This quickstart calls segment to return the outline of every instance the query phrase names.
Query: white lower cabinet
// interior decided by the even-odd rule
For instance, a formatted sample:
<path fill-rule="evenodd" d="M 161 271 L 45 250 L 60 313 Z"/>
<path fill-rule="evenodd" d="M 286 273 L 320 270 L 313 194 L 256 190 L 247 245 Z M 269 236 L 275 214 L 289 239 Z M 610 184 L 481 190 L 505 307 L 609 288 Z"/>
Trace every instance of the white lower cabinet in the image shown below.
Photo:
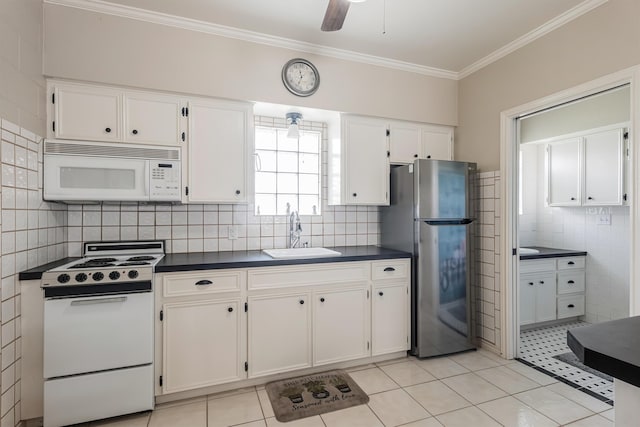
<path fill-rule="evenodd" d="M 555 272 L 548 273 L 544 272 L 540 273 L 525 274 L 520 277 L 520 324 L 523 325 L 547 321 L 556 319 L 556 283 Z"/>
<path fill-rule="evenodd" d="M 376 355 L 405 350 L 409 350 L 409 304 L 408 283 L 398 282 L 389 284 L 375 285 L 372 292 L 372 355 Z"/>
<path fill-rule="evenodd" d="M 304 368 L 311 366 L 311 307 L 310 294 L 305 292 L 295 292 L 284 294 L 257 296 L 248 298 L 248 367 L 250 377 L 255 377 Z"/>
<path fill-rule="evenodd" d="M 314 366 L 366 357 L 370 348 L 369 335 L 369 323 L 368 296 L 367 284 L 363 283 L 359 288 L 316 291 L 313 296 L 313 343 L 314 353 L 313 362 Z"/>
<path fill-rule="evenodd" d="M 181 391 L 239 380 L 245 377 L 242 349 L 244 337 L 244 309 L 240 298 L 197 301 L 163 304 L 163 392 L 168 393 Z"/>

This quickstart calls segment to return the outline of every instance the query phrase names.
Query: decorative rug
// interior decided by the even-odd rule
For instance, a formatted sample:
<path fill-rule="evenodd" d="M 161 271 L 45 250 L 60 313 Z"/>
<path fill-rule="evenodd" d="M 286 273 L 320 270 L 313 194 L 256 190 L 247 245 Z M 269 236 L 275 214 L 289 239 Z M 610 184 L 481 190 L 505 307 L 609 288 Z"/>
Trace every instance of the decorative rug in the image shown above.
<path fill-rule="evenodd" d="M 576 367 L 599 377 L 604 379 L 608 381 L 613 381 L 612 377 L 606 374 L 589 367 L 580 362 L 576 355 L 572 352 L 569 352 L 553 356 L 554 358 Z"/>
<path fill-rule="evenodd" d="M 370 400 L 368 396 L 347 373 L 341 370 L 334 370 L 316 374 L 266 383 L 266 389 L 277 420 L 281 422 L 286 422 L 367 403 Z"/>

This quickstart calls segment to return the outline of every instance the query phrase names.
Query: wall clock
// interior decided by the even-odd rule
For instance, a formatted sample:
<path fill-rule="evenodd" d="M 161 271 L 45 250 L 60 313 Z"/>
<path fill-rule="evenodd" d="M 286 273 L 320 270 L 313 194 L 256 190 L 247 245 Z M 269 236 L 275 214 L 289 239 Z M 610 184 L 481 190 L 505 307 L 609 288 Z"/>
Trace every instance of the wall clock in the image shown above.
<path fill-rule="evenodd" d="M 320 78 L 317 68 L 310 62 L 301 58 L 296 58 L 287 62 L 282 69 L 282 80 L 284 85 L 292 94 L 303 97 L 309 96 L 316 92 L 320 83 Z"/>

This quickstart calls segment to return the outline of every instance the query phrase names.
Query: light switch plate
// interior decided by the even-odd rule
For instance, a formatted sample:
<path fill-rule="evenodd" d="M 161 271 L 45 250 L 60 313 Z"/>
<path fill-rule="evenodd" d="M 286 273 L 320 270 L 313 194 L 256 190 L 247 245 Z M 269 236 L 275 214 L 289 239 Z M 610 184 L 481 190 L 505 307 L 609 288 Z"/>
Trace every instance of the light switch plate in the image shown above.
<path fill-rule="evenodd" d="M 598 225 L 611 225 L 611 215 L 609 214 L 601 214 L 597 216 L 596 223 Z"/>

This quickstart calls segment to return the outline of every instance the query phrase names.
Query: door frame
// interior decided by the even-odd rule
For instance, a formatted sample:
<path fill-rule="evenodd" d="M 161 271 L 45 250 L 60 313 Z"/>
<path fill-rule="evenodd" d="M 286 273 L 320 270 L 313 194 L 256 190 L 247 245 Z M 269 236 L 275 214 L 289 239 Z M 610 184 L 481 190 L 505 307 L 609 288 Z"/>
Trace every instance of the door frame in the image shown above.
<path fill-rule="evenodd" d="M 501 174 L 500 191 L 503 196 L 500 201 L 500 209 L 502 220 L 500 231 L 500 253 L 505 255 L 500 258 L 500 302 L 502 307 L 500 323 L 503 327 L 500 332 L 503 345 L 502 352 L 503 357 L 511 359 L 517 356 L 517 347 L 519 339 L 518 296 L 519 259 L 515 252 L 519 246 L 518 227 L 518 173 L 519 117 L 547 108 L 555 106 L 625 84 L 630 84 L 630 164 L 628 192 L 631 196 L 630 211 L 631 252 L 630 257 L 630 316 L 640 314 L 640 203 L 635 203 L 640 197 L 640 185 L 635 185 L 640 176 L 640 151 L 636 147 L 636 141 L 640 141 L 640 66 L 634 66 L 504 111 L 500 114 L 500 168 Z"/>

